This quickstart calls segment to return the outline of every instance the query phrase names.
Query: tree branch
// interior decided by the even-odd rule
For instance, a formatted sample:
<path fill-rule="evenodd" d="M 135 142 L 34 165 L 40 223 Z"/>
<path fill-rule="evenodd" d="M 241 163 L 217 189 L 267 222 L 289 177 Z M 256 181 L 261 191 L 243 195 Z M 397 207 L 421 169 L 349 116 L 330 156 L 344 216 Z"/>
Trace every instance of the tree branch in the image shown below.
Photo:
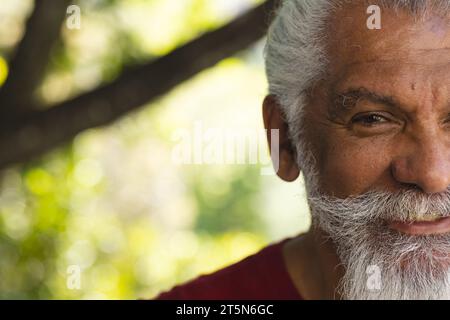
<path fill-rule="evenodd" d="M 247 47 L 264 36 L 269 22 L 268 14 L 273 10 L 276 0 L 270 0 L 262 5 L 253 9 L 221 28 L 206 34 L 157 60 L 125 72 L 115 81 L 107 85 L 55 106 L 45 111 L 41 111 L 20 121 L 20 123 L 4 124 L 0 130 L 0 168 L 16 162 L 26 161 L 72 138 L 77 134 L 86 129 L 104 125 L 109 123 L 165 93 L 178 84 L 190 78 L 199 72 L 214 65 L 224 59 Z"/>
<path fill-rule="evenodd" d="M 32 99 L 34 91 L 42 79 L 45 72 L 49 56 L 53 46 L 60 36 L 60 30 L 66 14 L 66 9 L 71 0 L 37 0 L 33 11 L 26 24 L 25 34 L 17 47 L 15 54 L 10 63 L 10 74 L 0 92 L 0 114 L 10 116 L 23 114 L 27 109 L 34 105 Z"/>

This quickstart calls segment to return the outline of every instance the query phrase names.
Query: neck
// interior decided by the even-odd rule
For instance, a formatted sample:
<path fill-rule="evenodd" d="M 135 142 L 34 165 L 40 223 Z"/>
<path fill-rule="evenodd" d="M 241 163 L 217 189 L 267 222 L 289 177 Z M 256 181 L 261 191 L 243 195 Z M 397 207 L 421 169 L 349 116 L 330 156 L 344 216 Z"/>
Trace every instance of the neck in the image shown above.
<path fill-rule="evenodd" d="M 309 300 L 320 300 L 341 299 L 337 291 L 337 287 L 343 274 L 344 270 L 336 253 L 335 247 L 331 240 L 318 228 L 312 227 L 309 232 L 293 239 L 285 244 L 284 253 L 285 259 L 288 271 L 297 289 L 302 297 Z"/>

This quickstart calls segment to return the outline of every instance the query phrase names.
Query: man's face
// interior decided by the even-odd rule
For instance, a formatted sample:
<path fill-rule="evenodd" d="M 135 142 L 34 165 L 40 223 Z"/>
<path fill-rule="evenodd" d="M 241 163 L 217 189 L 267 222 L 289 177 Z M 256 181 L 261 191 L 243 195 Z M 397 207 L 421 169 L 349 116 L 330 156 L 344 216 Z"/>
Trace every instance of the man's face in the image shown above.
<path fill-rule="evenodd" d="M 423 22 L 416 22 L 407 12 L 397 15 L 389 10 L 382 10 L 382 30 L 369 30 L 366 25 L 367 16 L 365 6 L 346 7 L 333 16 L 330 27 L 334 35 L 329 47 L 331 68 L 326 82 L 321 82 L 314 90 L 306 112 L 307 134 L 316 156 L 320 179 L 320 186 L 323 191 L 341 198 L 374 190 L 397 191 L 401 189 L 414 187 L 427 194 L 441 193 L 449 187 L 450 183 L 450 19 L 435 17 Z"/>
<path fill-rule="evenodd" d="M 331 238 L 332 246 L 345 270 L 339 290 L 343 297 L 364 299 L 369 298 L 407 299 L 412 298 L 450 298 L 450 18 L 431 14 L 425 19 L 415 19 L 410 13 L 385 9 L 381 12 L 381 30 L 370 30 L 367 26 L 367 5 L 352 3 L 344 5 L 333 14 L 328 25 L 328 50 L 329 66 L 325 79 L 315 84 L 309 92 L 302 121 L 300 141 L 293 141 L 300 153 L 296 160 L 287 136 L 287 128 L 275 99 L 269 95 L 264 102 L 264 119 L 266 128 L 280 128 L 280 164 L 277 174 L 286 181 L 296 180 L 300 169 L 304 173 L 310 206 L 315 226 Z M 378 269 L 381 277 L 380 291 L 367 290 L 367 273 Z"/>
<path fill-rule="evenodd" d="M 314 87 L 305 110 L 305 137 L 316 160 L 314 171 L 318 172 L 318 180 L 309 185 L 309 203 L 320 228 L 331 236 L 346 272 L 340 285 L 343 296 L 350 298 L 450 298 L 450 67 L 450 19 L 434 16 L 422 22 L 416 22 L 406 13 L 396 14 L 388 10 L 382 11 L 382 30 L 369 30 L 366 26 L 367 12 L 363 6 L 343 7 L 332 19 L 329 27 L 334 36 L 328 48 L 330 55 L 330 66 L 328 78 Z M 367 290 L 367 269 L 379 267 L 383 281 L 380 291 L 374 292 Z M 313 171 L 304 169 L 307 176 Z"/>

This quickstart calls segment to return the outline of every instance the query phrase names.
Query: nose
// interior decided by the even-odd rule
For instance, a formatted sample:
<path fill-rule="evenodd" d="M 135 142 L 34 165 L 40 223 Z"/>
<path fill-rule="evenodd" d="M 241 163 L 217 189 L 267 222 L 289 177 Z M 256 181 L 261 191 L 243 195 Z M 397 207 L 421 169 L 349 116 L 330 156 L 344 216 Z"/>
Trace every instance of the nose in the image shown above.
<path fill-rule="evenodd" d="M 394 179 L 403 184 L 412 184 L 419 188 L 424 192 L 429 194 L 442 192 L 446 191 L 450 184 L 450 146 L 447 141 L 443 141 L 436 136 L 418 141 L 415 141 L 413 149 L 407 155 L 400 156 L 393 161 L 391 166 Z"/>

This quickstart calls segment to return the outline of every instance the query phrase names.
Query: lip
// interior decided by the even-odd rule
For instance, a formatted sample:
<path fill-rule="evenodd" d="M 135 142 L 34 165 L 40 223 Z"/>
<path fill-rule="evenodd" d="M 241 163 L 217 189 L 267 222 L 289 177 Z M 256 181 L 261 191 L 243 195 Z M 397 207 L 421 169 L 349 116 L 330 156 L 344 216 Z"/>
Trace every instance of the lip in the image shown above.
<path fill-rule="evenodd" d="M 403 233 L 411 235 L 427 235 L 444 234 L 450 232 L 450 217 L 445 217 L 432 221 L 422 221 L 406 222 L 394 221 L 388 223 L 388 227 L 397 231 Z"/>

